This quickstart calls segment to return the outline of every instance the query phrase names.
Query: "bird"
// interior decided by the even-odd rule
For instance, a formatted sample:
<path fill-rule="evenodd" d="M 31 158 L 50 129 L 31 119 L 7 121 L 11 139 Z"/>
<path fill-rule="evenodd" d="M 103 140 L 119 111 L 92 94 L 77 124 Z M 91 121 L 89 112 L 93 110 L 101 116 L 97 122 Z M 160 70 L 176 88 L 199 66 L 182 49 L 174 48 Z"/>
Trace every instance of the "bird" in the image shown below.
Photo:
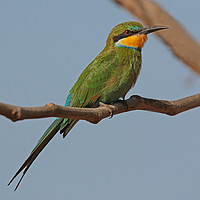
<path fill-rule="evenodd" d="M 162 30 L 169 28 L 165 26 L 155 26 L 145 27 L 140 23 L 136 21 L 129 21 L 118 24 L 114 27 L 109 34 L 104 48 L 88 66 L 83 71 L 74 85 L 69 92 L 66 99 L 65 106 L 78 107 L 78 108 L 93 107 L 97 107 L 100 103 L 105 104 L 110 104 L 119 100 L 122 99 L 124 100 L 127 93 L 135 84 L 141 69 L 142 57 L 141 51 L 147 39 L 147 34 Z M 47 129 L 36 144 L 28 157 L 7 185 L 10 185 L 17 176 L 22 172 L 22 175 L 17 184 L 14 190 L 16 190 L 33 162 L 48 143 L 55 135 L 59 131 L 65 137 L 78 121 L 77 119 L 56 118 L 53 122 Z"/>

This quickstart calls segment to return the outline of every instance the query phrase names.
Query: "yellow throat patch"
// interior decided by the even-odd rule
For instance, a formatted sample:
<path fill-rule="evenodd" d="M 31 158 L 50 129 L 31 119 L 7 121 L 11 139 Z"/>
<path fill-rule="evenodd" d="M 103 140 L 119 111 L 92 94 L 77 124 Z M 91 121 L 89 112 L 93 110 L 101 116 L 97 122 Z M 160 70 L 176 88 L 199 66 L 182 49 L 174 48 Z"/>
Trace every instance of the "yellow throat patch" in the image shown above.
<path fill-rule="evenodd" d="M 146 35 L 144 34 L 138 34 L 134 35 L 124 38 L 119 41 L 119 44 L 129 47 L 133 47 L 137 48 L 142 49 L 143 46 L 147 39 L 148 39 Z"/>

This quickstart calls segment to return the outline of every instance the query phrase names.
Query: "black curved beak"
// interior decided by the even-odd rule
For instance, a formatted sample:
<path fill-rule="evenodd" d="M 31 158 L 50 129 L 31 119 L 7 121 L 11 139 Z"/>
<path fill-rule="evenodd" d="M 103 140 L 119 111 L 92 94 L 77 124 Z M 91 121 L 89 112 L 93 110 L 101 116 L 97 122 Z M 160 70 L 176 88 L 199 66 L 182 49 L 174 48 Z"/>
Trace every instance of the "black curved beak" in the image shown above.
<path fill-rule="evenodd" d="M 166 29 L 170 29 L 168 27 L 164 26 L 153 26 L 151 27 L 146 27 L 142 29 L 139 33 L 140 34 L 147 34 L 157 31 Z"/>

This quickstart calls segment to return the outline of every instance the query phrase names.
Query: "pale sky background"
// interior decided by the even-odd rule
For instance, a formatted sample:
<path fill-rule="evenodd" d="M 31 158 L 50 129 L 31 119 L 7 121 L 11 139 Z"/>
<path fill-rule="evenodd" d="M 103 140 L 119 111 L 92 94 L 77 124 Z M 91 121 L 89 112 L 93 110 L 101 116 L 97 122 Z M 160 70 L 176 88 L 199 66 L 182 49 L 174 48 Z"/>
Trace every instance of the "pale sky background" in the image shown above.
<path fill-rule="evenodd" d="M 131 112 L 115 116 L 111 120 L 106 119 L 97 125 L 82 121 L 76 125 L 64 141 L 59 133 L 45 149 L 31 167 L 17 191 L 13 192 L 17 180 L 8 188 L 7 183 L 25 160 L 40 137 L 53 119 L 26 120 L 14 123 L 0 115 L 0 123 L 1 130 L 0 139 L 0 198 L 5 200 L 64 199 L 76 200 L 80 199 L 93 200 L 112 199 L 119 200 L 124 199 L 147 200 L 200 200 L 200 109 L 198 108 L 173 117 L 142 111 Z M 82 1 L 46 0 L 0 0 L 0 102 L 24 106 L 40 106 L 50 102 L 63 105 L 67 94 L 84 68 L 88 65 L 103 48 L 108 34 L 115 25 L 122 22 L 136 19 L 111 1 L 107 0 L 88 0 Z M 128 93 L 127 98 L 131 95 L 136 94 L 151 98 L 173 100 L 199 93 L 200 83 L 198 76 L 193 74 L 185 65 L 175 58 L 166 46 L 156 37 L 152 34 L 143 50 L 143 66 L 135 88 Z M 200 30 L 199 21 L 199 1 L 178 0 L 157 0 L 163 7 L 184 25 L 187 30 L 199 41 Z"/>

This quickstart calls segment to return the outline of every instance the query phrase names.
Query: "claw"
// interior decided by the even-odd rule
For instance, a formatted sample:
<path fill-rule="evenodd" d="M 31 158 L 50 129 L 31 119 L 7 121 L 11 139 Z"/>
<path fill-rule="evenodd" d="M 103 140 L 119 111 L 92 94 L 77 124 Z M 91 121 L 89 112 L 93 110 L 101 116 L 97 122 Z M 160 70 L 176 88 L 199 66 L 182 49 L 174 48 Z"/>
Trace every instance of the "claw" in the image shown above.
<path fill-rule="evenodd" d="M 113 115 L 113 111 L 112 110 L 109 118 L 110 120 L 112 118 L 114 114 Z"/>

